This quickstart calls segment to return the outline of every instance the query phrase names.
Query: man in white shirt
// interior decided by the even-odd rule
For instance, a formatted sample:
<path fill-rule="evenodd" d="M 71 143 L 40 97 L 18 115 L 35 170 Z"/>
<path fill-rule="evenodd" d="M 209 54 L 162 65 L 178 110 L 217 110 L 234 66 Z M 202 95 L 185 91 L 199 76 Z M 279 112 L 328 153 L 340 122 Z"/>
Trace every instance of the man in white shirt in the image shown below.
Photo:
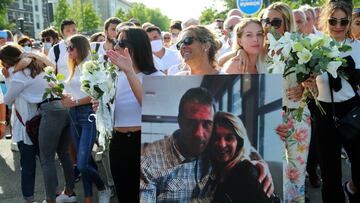
<path fill-rule="evenodd" d="M 155 26 L 151 26 L 146 29 L 146 31 L 151 42 L 151 46 L 153 54 L 154 64 L 157 69 L 165 73 L 166 74 L 168 69 L 173 66 L 181 63 L 181 60 L 178 51 L 175 51 L 164 47 L 160 28 Z"/>
<path fill-rule="evenodd" d="M 303 11 L 305 13 L 306 17 L 306 33 L 309 34 L 322 35 L 322 33 L 316 29 L 315 25 L 316 19 L 316 14 L 314 9 L 308 5 L 304 5 L 299 8 L 299 9 Z"/>
<path fill-rule="evenodd" d="M 117 36 L 116 29 L 117 25 L 121 23 L 121 21 L 119 18 L 115 17 L 111 17 L 106 20 L 104 24 L 104 31 L 106 38 L 107 39 L 103 42 L 95 42 L 91 43 L 91 48 L 92 52 L 94 51 L 99 55 L 100 59 L 100 60 L 107 61 L 106 52 L 108 50 L 112 50 L 114 45 L 116 41 L 116 34 Z"/>
<path fill-rule="evenodd" d="M 56 65 L 57 74 L 58 73 L 63 74 L 67 79 L 69 75 L 68 63 L 67 65 L 68 59 L 68 53 L 66 49 L 67 45 L 66 44 L 66 39 L 78 33 L 76 23 L 72 20 L 63 20 L 61 24 L 61 30 L 60 30 L 64 40 L 63 40 L 58 44 L 52 47 L 49 51 L 48 56 L 51 62 Z"/>

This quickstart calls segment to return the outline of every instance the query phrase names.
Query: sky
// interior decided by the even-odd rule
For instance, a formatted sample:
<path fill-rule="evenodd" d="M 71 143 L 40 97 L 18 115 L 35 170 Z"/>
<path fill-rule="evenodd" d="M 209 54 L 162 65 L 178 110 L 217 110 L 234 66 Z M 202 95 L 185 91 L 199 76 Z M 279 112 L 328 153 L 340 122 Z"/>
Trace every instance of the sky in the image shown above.
<path fill-rule="evenodd" d="M 216 7 L 220 11 L 225 10 L 222 0 L 126 0 L 129 2 L 135 2 L 144 3 L 147 7 L 155 9 L 155 8 L 159 8 L 163 14 L 167 15 L 170 19 L 175 20 L 180 20 L 184 21 L 190 18 L 199 18 L 203 10 L 207 7 Z"/>

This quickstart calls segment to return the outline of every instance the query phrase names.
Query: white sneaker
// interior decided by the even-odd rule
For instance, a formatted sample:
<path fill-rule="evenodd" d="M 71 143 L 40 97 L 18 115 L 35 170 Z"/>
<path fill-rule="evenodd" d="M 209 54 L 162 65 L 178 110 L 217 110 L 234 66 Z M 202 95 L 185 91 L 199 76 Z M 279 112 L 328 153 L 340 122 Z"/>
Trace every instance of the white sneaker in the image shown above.
<path fill-rule="evenodd" d="M 56 197 L 56 202 L 59 203 L 65 203 L 76 202 L 77 200 L 77 198 L 75 192 L 69 196 L 64 193 L 64 191 L 62 191 L 62 193 Z"/>
<path fill-rule="evenodd" d="M 107 187 L 105 187 L 105 190 L 99 191 L 98 190 L 99 203 L 108 203 L 110 202 L 111 194 L 111 190 Z"/>

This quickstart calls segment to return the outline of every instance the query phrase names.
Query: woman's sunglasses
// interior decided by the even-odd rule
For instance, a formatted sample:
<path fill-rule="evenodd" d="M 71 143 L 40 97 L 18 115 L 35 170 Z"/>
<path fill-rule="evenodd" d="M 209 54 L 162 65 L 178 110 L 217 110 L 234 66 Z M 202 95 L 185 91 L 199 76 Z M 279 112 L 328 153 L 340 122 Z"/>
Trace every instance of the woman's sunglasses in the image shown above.
<path fill-rule="evenodd" d="M 116 44 L 117 45 L 121 48 L 124 48 L 122 49 L 126 48 L 128 43 L 127 40 L 123 39 L 121 39 L 117 41 Z"/>
<path fill-rule="evenodd" d="M 274 18 L 271 22 L 269 18 L 265 18 L 267 19 L 261 19 L 261 23 L 264 25 L 270 25 L 276 29 L 280 28 L 280 27 L 282 24 L 282 19 L 276 18 Z"/>
<path fill-rule="evenodd" d="M 184 45 L 188 46 L 192 44 L 194 41 L 195 40 L 201 41 L 197 39 L 199 38 L 191 37 L 185 37 L 185 38 L 179 41 L 176 45 L 177 49 L 180 50 L 181 46 Z"/>
<path fill-rule="evenodd" d="M 68 52 L 72 52 L 75 48 L 72 46 L 67 46 L 66 49 Z"/>
<path fill-rule="evenodd" d="M 51 38 L 49 37 L 45 37 L 44 39 L 43 37 L 41 41 L 44 43 L 47 42 L 47 43 L 51 42 Z"/>
<path fill-rule="evenodd" d="M 347 26 L 349 24 L 350 20 L 348 19 L 339 19 L 339 20 L 335 18 L 330 18 L 329 20 L 328 18 L 328 23 L 332 26 L 336 26 L 338 23 L 339 21 L 340 25 L 341 26 Z"/>

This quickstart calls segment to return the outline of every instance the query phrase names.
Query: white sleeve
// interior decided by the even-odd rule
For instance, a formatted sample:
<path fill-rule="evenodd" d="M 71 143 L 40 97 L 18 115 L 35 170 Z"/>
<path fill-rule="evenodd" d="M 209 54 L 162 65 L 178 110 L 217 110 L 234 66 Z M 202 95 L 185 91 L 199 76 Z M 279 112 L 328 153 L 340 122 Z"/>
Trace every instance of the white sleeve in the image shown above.
<path fill-rule="evenodd" d="M 7 92 L 5 96 L 4 101 L 7 104 L 12 104 L 17 96 L 24 90 L 26 86 L 24 81 L 20 79 L 15 78 L 16 76 L 10 81 L 10 82 L 8 86 Z"/>

